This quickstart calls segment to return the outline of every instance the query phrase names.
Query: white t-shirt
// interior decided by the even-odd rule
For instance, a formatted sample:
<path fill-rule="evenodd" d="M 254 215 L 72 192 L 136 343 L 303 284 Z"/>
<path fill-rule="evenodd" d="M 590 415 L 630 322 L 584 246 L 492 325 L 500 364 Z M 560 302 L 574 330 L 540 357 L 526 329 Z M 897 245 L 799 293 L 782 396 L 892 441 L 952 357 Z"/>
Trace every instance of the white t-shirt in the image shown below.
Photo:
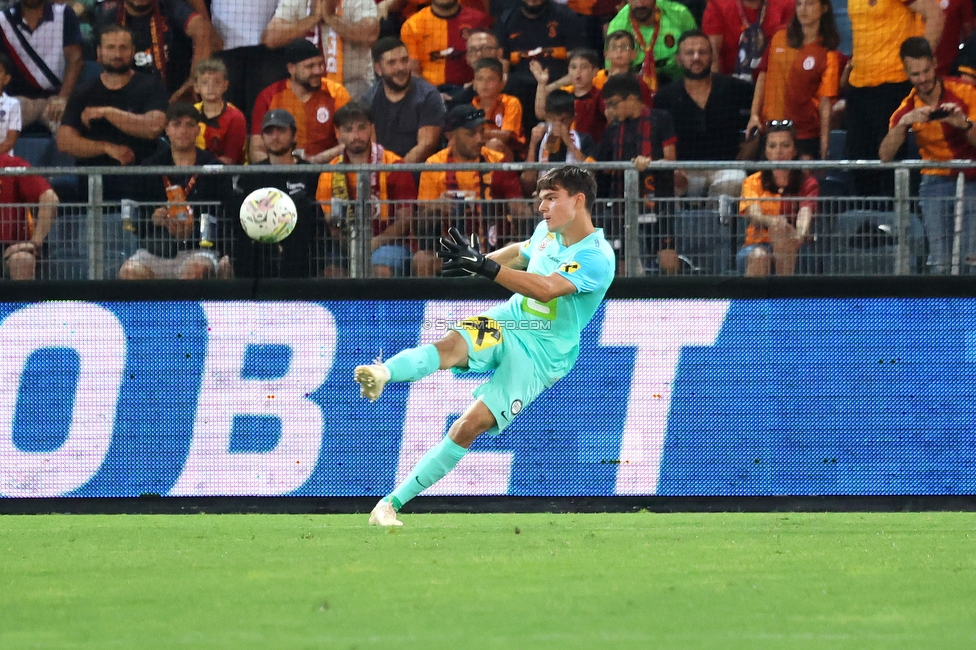
<path fill-rule="evenodd" d="M 342 83 L 347 89 L 352 97 L 357 99 L 362 96 L 374 81 L 370 47 L 344 41 L 343 46 L 343 78 Z M 341 19 L 353 23 L 368 19 L 378 19 L 376 4 L 374 0 L 340 0 L 339 9 Z M 311 14 L 311 0 L 280 0 L 274 14 L 274 18 L 290 22 L 298 22 Z M 320 31 L 333 32 L 321 24 L 307 38 L 317 45 L 321 36 L 330 37 L 328 33 L 320 36 Z M 326 64 L 328 70 L 329 58 L 326 46 Z"/>
<path fill-rule="evenodd" d="M 3 92 L 0 95 L 0 141 L 4 140 L 7 136 L 9 131 L 15 131 L 20 132 L 22 129 L 22 115 L 20 102 L 16 99 Z"/>
<path fill-rule="evenodd" d="M 243 47 L 260 45 L 262 35 L 275 12 L 277 0 L 213 0 L 210 10 L 213 24 L 224 41 L 224 47 L 228 50 Z"/>

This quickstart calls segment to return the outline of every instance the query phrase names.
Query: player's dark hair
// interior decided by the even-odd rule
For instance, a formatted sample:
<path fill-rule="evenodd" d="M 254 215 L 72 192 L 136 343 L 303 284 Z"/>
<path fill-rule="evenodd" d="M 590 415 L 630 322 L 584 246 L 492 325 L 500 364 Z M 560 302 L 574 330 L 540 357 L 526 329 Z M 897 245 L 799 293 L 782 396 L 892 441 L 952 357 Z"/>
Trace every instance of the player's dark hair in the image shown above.
<path fill-rule="evenodd" d="M 555 89 L 546 97 L 544 109 L 546 114 L 561 115 L 575 115 L 575 99 L 573 95 L 567 91 L 560 89 Z"/>
<path fill-rule="evenodd" d="M 379 39 L 371 46 L 371 55 L 373 63 L 379 63 L 383 55 L 388 52 L 401 47 L 406 47 L 402 40 L 393 36 L 388 36 Z"/>
<path fill-rule="evenodd" d="M 483 69 L 489 69 L 497 73 L 500 78 L 504 78 L 504 69 L 501 61 L 496 58 L 482 58 L 477 60 L 473 68 L 473 72 L 476 73 Z"/>
<path fill-rule="evenodd" d="M 116 33 L 127 33 L 134 44 L 134 36 L 132 30 L 125 26 L 113 23 L 100 28 L 98 32 L 98 41 L 97 45 L 101 47 L 104 36 Z"/>
<path fill-rule="evenodd" d="M 202 118 L 199 112 L 192 103 L 186 102 L 177 102 L 168 106 L 165 112 L 165 119 L 167 124 L 174 121 L 189 117 L 195 121 L 199 122 Z"/>
<path fill-rule="evenodd" d="M 357 101 L 351 101 L 336 111 L 333 117 L 334 124 L 337 129 L 356 122 L 365 121 L 371 124 L 374 123 L 373 115 L 369 107 L 362 103 Z"/>
<path fill-rule="evenodd" d="M 573 59 L 579 58 L 587 61 L 595 68 L 600 68 L 602 65 L 602 61 L 600 55 L 594 50 L 590 48 L 575 48 L 569 52 L 567 59 L 568 62 L 572 62 Z"/>
<path fill-rule="evenodd" d="M 594 175 L 581 167 L 568 165 L 547 170 L 537 181 L 537 191 L 563 189 L 571 196 L 582 193 L 585 198 L 585 204 L 587 211 L 591 210 L 596 198 L 597 190 L 597 184 Z"/>
<path fill-rule="evenodd" d="M 921 59 L 925 58 L 934 59 L 934 55 L 930 43 L 923 37 L 917 36 L 907 38 L 901 45 L 899 51 L 899 55 L 903 62 L 905 58 Z"/>
<path fill-rule="evenodd" d="M 823 11 L 819 24 L 819 34 L 823 47 L 828 50 L 835 50 L 839 46 L 840 40 L 832 7 L 831 0 L 819 0 Z M 787 42 L 791 48 L 798 49 L 803 45 L 804 38 L 802 28 L 795 14 L 788 24 L 787 29 Z"/>
<path fill-rule="evenodd" d="M 685 41 L 691 38 L 702 38 L 709 42 L 709 47 L 711 47 L 710 41 L 708 41 L 708 37 L 702 31 L 698 29 L 692 29 L 684 32 L 679 36 L 676 47 L 680 49 L 681 44 Z"/>
<path fill-rule="evenodd" d="M 632 33 L 626 30 L 617 30 L 608 34 L 605 39 L 605 48 L 608 49 L 611 43 L 618 40 L 627 40 L 630 45 L 630 49 L 636 49 L 637 47 L 636 39 Z"/>
<path fill-rule="evenodd" d="M 0 66 L 6 74 L 13 76 L 15 70 L 14 65 L 10 57 L 4 53 L 0 52 Z"/>
<path fill-rule="evenodd" d="M 616 97 L 624 100 L 631 96 L 641 97 L 641 89 L 640 82 L 636 76 L 632 74 L 616 74 L 609 77 L 602 88 L 601 93 L 605 100 Z"/>

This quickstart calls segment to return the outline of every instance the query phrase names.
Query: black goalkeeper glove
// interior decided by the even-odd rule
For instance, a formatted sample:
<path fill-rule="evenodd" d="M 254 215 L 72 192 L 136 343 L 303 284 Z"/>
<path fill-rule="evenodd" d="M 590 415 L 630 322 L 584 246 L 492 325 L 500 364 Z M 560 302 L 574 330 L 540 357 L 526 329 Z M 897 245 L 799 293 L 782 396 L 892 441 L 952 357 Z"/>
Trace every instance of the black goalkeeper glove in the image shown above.
<path fill-rule="evenodd" d="M 474 238 L 469 242 L 456 227 L 450 227 L 449 236 L 440 238 L 440 248 L 437 252 L 437 256 L 443 260 L 442 275 L 449 277 L 457 277 L 465 275 L 481 275 L 491 280 L 495 279 L 501 268 L 499 264 L 488 258 L 477 249 L 477 244 Z"/>

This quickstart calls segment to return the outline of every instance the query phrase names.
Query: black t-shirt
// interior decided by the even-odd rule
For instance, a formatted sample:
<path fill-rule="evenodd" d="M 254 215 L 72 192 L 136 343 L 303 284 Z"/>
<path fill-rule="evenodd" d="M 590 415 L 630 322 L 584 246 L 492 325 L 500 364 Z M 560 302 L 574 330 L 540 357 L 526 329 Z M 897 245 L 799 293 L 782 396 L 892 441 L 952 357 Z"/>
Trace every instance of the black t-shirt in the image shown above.
<path fill-rule="evenodd" d="M 548 68 L 551 81 L 560 78 L 566 74 L 568 67 L 567 52 L 584 44 L 585 31 L 582 19 L 570 9 L 553 1 L 549 0 L 543 13 L 539 18 L 530 19 L 522 13 L 520 2 L 503 13 L 495 24 L 494 29 L 505 56 L 512 62 L 509 74 L 508 86 L 510 93 L 520 97 L 535 92 L 537 83 L 529 67 L 530 59 L 526 55 L 538 48 L 544 49 L 537 57 L 544 67 Z M 553 48 L 562 48 L 562 56 L 553 56 Z M 512 61 L 512 54 L 517 53 L 518 62 Z"/>
<path fill-rule="evenodd" d="M 158 0 L 159 4 L 162 30 L 157 26 L 155 30 L 165 61 L 164 66 L 166 70 L 166 88 L 171 93 L 178 89 L 188 77 L 192 60 L 192 41 L 186 33 L 186 26 L 195 13 L 187 4 L 178 0 Z M 155 59 L 157 47 L 153 46 L 153 13 L 139 16 L 124 15 L 125 26 L 132 31 L 135 51 L 135 66 L 137 71 L 162 77 Z M 119 19 L 122 2 L 110 1 L 100 5 L 98 10 L 97 29 L 101 29 L 108 25 L 121 24 Z"/>
<path fill-rule="evenodd" d="M 663 148 L 675 143 L 675 128 L 671 117 L 667 112 L 656 109 L 645 109 L 646 115 L 621 121 L 616 119 L 608 125 L 597 149 L 596 159 L 600 161 L 628 161 L 638 156 L 650 156 L 652 160 L 663 160 Z M 673 172 L 641 173 L 642 196 L 673 197 Z M 618 199 L 623 197 L 623 174 L 619 172 L 600 173 L 601 196 Z"/>
<path fill-rule="evenodd" d="M 389 100 L 384 90 L 382 80 L 377 80 L 367 93 L 363 96 L 362 101 L 371 108 L 374 118 L 377 142 L 387 149 L 402 157 L 417 145 L 419 128 L 426 126 L 434 126 L 443 127 L 446 111 L 444 102 L 437 88 L 422 78 L 412 77 L 411 87 L 402 99 L 394 103 Z"/>
<path fill-rule="evenodd" d="M 305 278 L 314 276 L 311 265 L 312 258 L 320 259 L 324 257 L 323 241 L 325 229 L 323 220 L 315 202 L 318 174 L 306 171 L 306 161 L 298 160 L 294 168 L 286 172 L 272 172 L 241 175 L 237 185 L 240 192 L 228 208 L 236 215 L 243 200 L 251 192 L 262 187 L 274 187 L 288 193 L 295 203 L 298 215 L 296 226 L 292 233 L 278 244 L 262 244 L 250 239 L 239 224 L 235 222 L 233 264 L 236 277 L 257 278 Z M 253 166 L 271 165 L 267 160 Z"/>
<path fill-rule="evenodd" d="M 217 230 L 210 235 L 216 240 L 218 252 L 230 249 L 228 222 L 237 214 L 224 214 L 231 194 L 230 176 L 223 174 L 196 174 L 194 179 L 190 174 L 176 174 L 167 176 L 169 183 L 184 188 L 187 201 L 193 209 L 196 226 L 192 238 L 184 241 L 178 241 L 167 229 L 154 225 L 150 217 L 154 210 L 167 204 L 166 181 L 163 177 L 150 175 L 136 177 L 132 184 L 133 191 L 128 198 L 145 204 L 139 211 L 136 227 L 141 246 L 158 257 L 174 258 L 179 250 L 198 248 L 201 234 L 199 229 L 201 215 L 206 213 L 217 217 Z M 172 152 L 168 144 L 162 144 L 157 152 L 143 161 L 142 166 L 174 166 Z M 213 154 L 198 148 L 195 165 L 217 165 L 221 164 Z"/>
<path fill-rule="evenodd" d="M 687 94 L 683 80 L 678 80 L 665 86 L 654 97 L 655 108 L 668 111 L 671 115 L 677 135 L 677 160 L 735 160 L 750 116 L 753 93 L 753 86 L 747 82 L 727 75 L 712 74 L 712 89 L 704 110 Z"/>

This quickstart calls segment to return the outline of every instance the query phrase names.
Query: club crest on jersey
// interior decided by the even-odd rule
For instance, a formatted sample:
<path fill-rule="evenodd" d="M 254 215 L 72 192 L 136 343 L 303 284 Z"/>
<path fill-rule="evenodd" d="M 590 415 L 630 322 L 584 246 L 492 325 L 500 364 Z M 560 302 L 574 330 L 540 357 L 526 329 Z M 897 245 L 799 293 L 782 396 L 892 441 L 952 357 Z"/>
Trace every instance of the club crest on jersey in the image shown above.
<path fill-rule="evenodd" d="M 555 240 L 554 236 L 549 232 L 539 246 L 539 251 L 543 250 L 548 246 L 550 242 Z"/>
<path fill-rule="evenodd" d="M 581 267 L 578 263 L 574 261 L 570 261 L 560 265 L 559 270 L 565 273 L 569 273 L 570 274 L 575 272 Z"/>

